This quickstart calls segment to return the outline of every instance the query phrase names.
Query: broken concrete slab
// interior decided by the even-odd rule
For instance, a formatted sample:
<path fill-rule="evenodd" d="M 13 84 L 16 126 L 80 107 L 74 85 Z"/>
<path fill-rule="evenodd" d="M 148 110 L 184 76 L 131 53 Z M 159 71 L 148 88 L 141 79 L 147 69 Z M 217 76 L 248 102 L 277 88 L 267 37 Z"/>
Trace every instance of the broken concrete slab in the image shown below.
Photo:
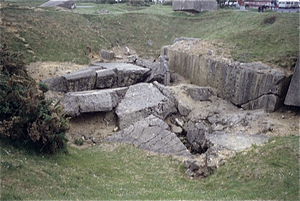
<path fill-rule="evenodd" d="M 92 63 L 93 66 L 99 66 L 103 68 L 104 69 L 110 69 L 115 71 L 117 75 L 117 86 L 120 87 L 127 87 L 136 83 L 144 81 L 148 76 L 148 71 L 149 73 L 150 69 L 141 67 L 136 65 L 125 63 Z M 101 72 L 100 70 L 99 73 Z"/>
<path fill-rule="evenodd" d="M 168 115 L 177 111 L 174 101 L 169 98 L 163 94 L 161 92 L 154 84 L 150 83 L 151 84 L 145 83 L 138 83 L 138 84 L 130 86 L 125 96 L 120 103 L 116 109 L 116 113 L 119 119 L 119 125 L 120 129 L 123 129 L 142 119 L 147 117 L 152 114 L 157 117 L 164 120 Z"/>
<path fill-rule="evenodd" d="M 187 104 L 180 100 L 177 100 L 177 107 L 178 111 L 181 116 L 188 116 L 191 111 L 191 110 Z"/>
<path fill-rule="evenodd" d="M 294 106 L 300 107 L 300 56 L 299 54 L 298 59 L 297 64 L 296 64 L 293 76 L 292 77 L 290 85 L 288 89 L 288 90 L 284 103 L 285 105 Z"/>
<path fill-rule="evenodd" d="M 40 82 L 47 84 L 50 90 L 55 91 L 62 92 L 66 93 L 67 91 L 68 93 L 67 80 L 64 76 L 57 76 L 59 77 L 49 78 L 45 79 Z"/>
<path fill-rule="evenodd" d="M 96 77 L 96 71 L 104 68 L 97 66 L 91 66 L 93 67 L 88 67 L 78 71 L 72 73 L 57 77 L 45 79 L 40 81 L 48 85 L 50 90 L 55 91 L 67 93 L 65 92 L 71 92 L 80 91 L 91 90 L 95 89 Z"/>
<path fill-rule="evenodd" d="M 95 88 L 96 78 L 96 72 L 87 68 L 84 70 L 78 71 L 73 73 L 64 75 L 64 76 L 67 81 L 67 91 L 69 92 L 84 91 L 88 90 L 92 90 Z"/>
<path fill-rule="evenodd" d="M 207 101 L 211 100 L 208 98 L 213 94 L 212 90 L 208 87 L 191 86 L 187 87 L 188 86 L 183 87 L 183 88 L 190 97 L 195 101 Z"/>
<path fill-rule="evenodd" d="M 148 77 L 150 69 L 140 67 L 132 64 L 122 63 L 92 63 L 89 67 L 75 72 L 58 77 L 46 79 L 42 80 L 42 82 L 47 84 L 52 91 L 66 92 L 70 92 L 83 91 L 97 89 L 108 88 L 127 87 L 133 84 L 144 81 Z"/>
<path fill-rule="evenodd" d="M 153 67 L 151 73 L 147 79 L 146 78 L 145 82 L 152 82 L 157 81 L 157 82 L 166 86 L 170 85 L 170 72 L 168 58 L 165 56 L 160 56 L 158 60 L 154 66 Z"/>
<path fill-rule="evenodd" d="M 265 143 L 268 141 L 269 137 L 265 135 L 255 134 L 247 134 L 243 132 L 231 133 L 217 131 L 212 133 L 205 135 L 206 139 L 210 141 L 213 145 L 218 145 L 227 149 L 235 151 L 240 151 L 251 147 L 253 144 L 258 145 Z"/>
<path fill-rule="evenodd" d="M 97 76 L 96 85 L 96 89 L 114 88 L 117 87 L 117 80 L 118 78 L 116 73 L 116 69 L 104 69 L 102 70 L 96 71 Z"/>
<path fill-rule="evenodd" d="M 77 116 L 81 114 L 81 113 L 98 112 L 103 112 L 110 111 L 117 106 L 120 101 L 120 100 L 125 94 L 128 88 L 124 86 L 124 88 L 109 89 L 103 90 L 94 90 L 78 92 L 71 92 L 67 93 L 63 101 L 64 112 L 69 116 Z"/>
<path fill-rule="evenodd" d="M 140 148 L 157 153 L 164 154 L 170 154 L 183 157 L 193 158 L 192 154 L 191 154 L 174 133 L 170 132 L 169 127 L 164 121 L 158 118 L 153 115 L 151 115 L 146 118 L 136 122 L 128 127 L 105 139 L 105 141 L 111 142 L 128 143 Z"/>
<path fill-rule="evenodd" d="M 109 51 L 107 50 L 101 49 L 100 54 L 102 58 L 106 60 L 110 60 L 114 59 L 114 55 L 115 56 L 113 51 Z"/>

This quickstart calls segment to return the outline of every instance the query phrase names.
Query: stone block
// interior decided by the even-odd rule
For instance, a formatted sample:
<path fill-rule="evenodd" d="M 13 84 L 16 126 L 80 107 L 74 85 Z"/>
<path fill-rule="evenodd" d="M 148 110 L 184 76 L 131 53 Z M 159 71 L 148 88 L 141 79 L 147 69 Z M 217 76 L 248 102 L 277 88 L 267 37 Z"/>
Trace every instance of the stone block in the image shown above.
<path fill-rule="evenodd" d="M 67 91 L 69 92 L 84 91 L 88 90 L 92 90 L 95 88 L 96 80 L 96 72 L 92 70 L 85 70 L 83 71 L 79 71 L 69 74 L 64 75 L 65 78 L 67 82 Z"/>
<path fill-rule="evenodd" d="M 102 70 L 96 71 L 97 76 L 96 87 L 97 89 L 112 88 L 117 86 L 117 75 L 113 69 L 104 69 Z"/>
<path fill-rule="evenodd" d="M 151 115 L 146 118 L 138 121 L 128 127 L 105 139 L 105 141 L 111 142 L 128 143 L 145 150 L 151 151 L 156 153 L 165 154 L 169 154 L 191 158 L 194 158 L 176 135 L 169 130 L 169 126 L 162 120 L 158 118 L 153 115 Z"/>
<path fill-rule="evenodd" d="M 152 114 L 157 117 L 161 119 L 165 119 L 169 115 L 177 111 L 174 101 L 162 94 L 161 91 L 152 84 L 142 83 L 130 86 L 125 96 L 120 103 L 116 109 L 116 113 L 118 117 L 119 121 L 119 126 L 121 130 L 133 124 L 138 121 L 147 117 Z"/>
<path fill-rule="evenodd" d="M 67 88 L 67 81 L 65 77 L 63 76 L 57 76 L 59 77 L 52 78 L 48 78 L 41 81 L 43 83 L 47 84 L 49 88 L 49 90 L 54 91 L 62 92 L 66 93 L 68 89 Z"/>
<path fill-rule="evenodd" d="M 126 87 L 124 88 L 109 89 L 101 90 L 94 90 L 78 92 L 71 92 L 67 93 L 63 101 L 64 112 L 69 116 L 77 116 L 81 114 L 81 113 L 98 112 L 105 112 L 110 111 L 117 106 L 120 101 L 120 100 L 124 95 L 128 88 Z"/>
<path fill-rule="evenodd" d="M 101 57 L 106 60 L 112 60 L 114 57 L 114 52 L 113 51 L 109 51 L 102 49 L 100 52 Z"/>
<path fill-rule="evenodd" d="M 291 106 L 295 106 L 300 107 L 300 60 L 300 55 L 299 55 L 297 63 L 295 68 L 294 73 L 291 80 L 285 100 L 284 104 L 287 105 Z"/>

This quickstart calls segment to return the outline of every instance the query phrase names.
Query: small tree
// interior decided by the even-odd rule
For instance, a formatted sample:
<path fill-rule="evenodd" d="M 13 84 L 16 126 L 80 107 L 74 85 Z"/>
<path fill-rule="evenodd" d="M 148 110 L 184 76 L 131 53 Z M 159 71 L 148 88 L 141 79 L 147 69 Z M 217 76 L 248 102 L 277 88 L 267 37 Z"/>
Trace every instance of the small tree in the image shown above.
<path fill-rule="evenodd" d="M 48 90 L 48 86 L 44 84 L 37 84 L 33 78 L 27 73 L 26 67 L 22 56 L 18 54 L 9 52 L 6 45 L 3 45 L 0 51 L 0 135 L 15 140 L 21 141 L 40 151 L 50 153 L 54 153 L 59 150 L 66 150 L 66 145 L 67 139 L 65 134 L 69 127 L 68 120 L 65 116 L 62 109 L 57 102 L 55 105 L 52 100 L 46 99 L 44 93 Z"/>

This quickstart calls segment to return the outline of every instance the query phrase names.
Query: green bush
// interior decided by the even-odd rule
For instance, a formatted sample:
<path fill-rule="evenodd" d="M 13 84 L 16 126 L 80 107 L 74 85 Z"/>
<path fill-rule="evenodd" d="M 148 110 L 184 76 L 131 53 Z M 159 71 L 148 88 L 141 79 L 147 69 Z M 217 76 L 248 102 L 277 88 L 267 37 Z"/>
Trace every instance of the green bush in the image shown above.
<path fill-rule="evenodd" d="M 79 146 L 82 146 L 84 144 L 84 140 L 81 138 L 75 138 L 74 141 L 75 144 Z"/>
<path fill-rule="evenodd" d="M 55 105 L 52 100 L 46 99 L 44 93 L 49 90 L 45 84 L 37 84 L 33 78 L 27 73 L 25 64 L 22 55 L 9 52 L 5 44 L 0 51 L 0 133 L 1 137 L 7 137 L 13 140 L 21 141 L 22 143 L 42 152 L 50 153 L 54 153 L 60 150 L 66 150 L 66 145 L 67 139 L 65 134 L 69 127 L 68 120 L 65 116 L 62 109 L 57 102 Z"/>
<path fill-rule="evenodd" d="M 141 6 L 148 6 L 148 5 L 145 0 L 128 0 L 130 1 L 126 4 L 133 6 L 138 6 L 136 7 Z"/>

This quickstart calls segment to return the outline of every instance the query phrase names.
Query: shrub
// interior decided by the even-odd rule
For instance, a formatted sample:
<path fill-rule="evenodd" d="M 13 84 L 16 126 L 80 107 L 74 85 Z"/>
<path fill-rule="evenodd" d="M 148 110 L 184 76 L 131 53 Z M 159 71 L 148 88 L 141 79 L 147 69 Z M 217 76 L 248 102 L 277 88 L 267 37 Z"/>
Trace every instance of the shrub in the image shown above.
<path fill-rule="evenodd" d="M 146 2 L 149 2 L 145 0 L 128 0 L 130 1 L 126 4 L 129 5 L 138 7 L 141 6 L 150 6 L 150 4 Z"/>
<path fill-rule="evenodd" d="M 84 144 L 84 140 L 81 138 L 75 138 L 74 141 L 75 144 L 79 146 L 82 146 Z"/>
<path fill-rule="evenodd" d="M 68 120 L 65 116 L 61 107 L 58 102 L 56 104 L 51 100 L 45 98 L 45 92 L 49 89 L 43 84 L 37 84 L 33 78 L 27 73 L 25 64 L 22 55 L 9 52 L 6 45 L 3 45 L 0 51 L 0 131 L 0 135 L 10 138 L 10 139 L 20 141 L 29 146 L 42 152 L 50 153 L 54 153 L 60 150 L 66 150 L 66 145 L 67 139 L 65 134 L 69 127 Z"/>

